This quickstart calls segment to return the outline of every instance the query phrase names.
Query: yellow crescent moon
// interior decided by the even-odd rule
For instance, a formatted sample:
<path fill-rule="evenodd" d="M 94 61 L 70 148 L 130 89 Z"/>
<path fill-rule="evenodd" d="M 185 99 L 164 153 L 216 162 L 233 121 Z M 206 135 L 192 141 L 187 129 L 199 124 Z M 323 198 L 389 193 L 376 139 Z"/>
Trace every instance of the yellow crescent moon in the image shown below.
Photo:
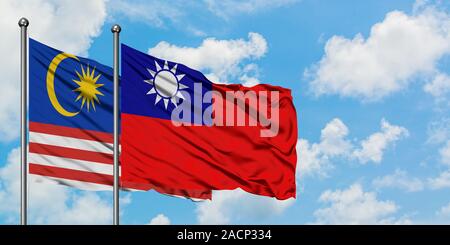
<path fill-rule="evenodd" d="M 46 81 L 47 92 L 51 103 L 56 110 L 62 115 L 67 117 L 71 117 L 75 116 L 80 112 L 71 112 L 66 110 L 59 102 L 56 95 L 55 90 L 54 81 L 54 77 L 56 70 L 61 62 L 65 59 L 68 58 L 72 58 L 78 61 L 80 60 L 75 56 L 70 54 L 65 53 L 61 53 L 57 55 L 56 55 L 51 62 L 48 68 L 47 74 Z"/>

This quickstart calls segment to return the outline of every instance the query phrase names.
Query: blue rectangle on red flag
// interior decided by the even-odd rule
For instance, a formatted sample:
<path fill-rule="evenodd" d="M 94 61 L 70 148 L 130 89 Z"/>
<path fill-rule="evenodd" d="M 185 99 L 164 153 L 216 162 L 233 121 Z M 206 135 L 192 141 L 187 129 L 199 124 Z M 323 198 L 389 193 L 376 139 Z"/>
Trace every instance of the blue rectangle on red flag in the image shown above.
<path fill-rule="evenodd" d="M 211 104 L 211 100 L 204 100 L 205 93 L 212 90 L 212 84 L 201 72 L 191 69 L 185 65 L 163 60 L 136 50 L 126 45 L 122 44 L 122 76 L 128 79 L 121 84 L 121 86 L 125 92 L 121 96 L 122 113 L 127 113 L 158 118 L 171 120 L 171 113 L 176 107 L 180 100 L 184 99 L 183 93 L 190 97 L 192 115 L 189 117 L 182 117 L 183 121 L 188 121 L 194 124 L 210 125 L 212 120 L 203 120 L 202 116 L 204 112 Z M 200 99 L 200 103 L 196 103 L 195 99 Z"/>

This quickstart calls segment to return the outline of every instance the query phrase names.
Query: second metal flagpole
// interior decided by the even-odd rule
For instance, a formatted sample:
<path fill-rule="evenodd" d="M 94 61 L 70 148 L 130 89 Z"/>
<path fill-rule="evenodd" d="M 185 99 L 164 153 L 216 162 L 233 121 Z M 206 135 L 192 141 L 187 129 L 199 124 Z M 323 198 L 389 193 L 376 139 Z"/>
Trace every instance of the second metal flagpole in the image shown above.
<path fill-rule="evenodd" d="M 27 52 L 27 28 L 30 22 L 25 18 L 21 18 L 18 23 L 20 27 L 21 31 L 21 121 L 20 125 L 21 131 L 20 130 L 21 135 L 20 139 L 21 145 L 21 192 L 20 205 L 21 203 L 20 212 L 20 225 L 27 225 Z"/>
<path fill-rule="evenodd" d="M 119 34 L 121 30 L 120 26 L 116 24 L 111 29 L 113 36 L 113 48 L 114 52 L 113 57 L 114 81 L 114 103 L 113 107 L 114 113 L 114 160 L 113 173 L 114 177 L 113 192 L 113 225 L 119 225 Z"/>

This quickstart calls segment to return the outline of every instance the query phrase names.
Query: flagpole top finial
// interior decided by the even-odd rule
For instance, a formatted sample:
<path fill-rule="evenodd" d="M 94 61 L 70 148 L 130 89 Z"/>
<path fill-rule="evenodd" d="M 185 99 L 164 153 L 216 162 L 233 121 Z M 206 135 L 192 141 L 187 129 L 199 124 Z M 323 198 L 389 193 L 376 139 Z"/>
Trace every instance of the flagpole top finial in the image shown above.
<path fill-rule="evenodd" d="M 116 24 L 112 26 L 111 31 L 111 32 L 116 33 L 120 33 L 121 32 L 121 28 L 120 25 Z"/>
<path fill-rule="evenodd" d="M 30 24 L 29 23 L 28 19 L 27 19 L 23 17 L 19 20 L 18 25 L 21 27 L 26 27 Z"/>

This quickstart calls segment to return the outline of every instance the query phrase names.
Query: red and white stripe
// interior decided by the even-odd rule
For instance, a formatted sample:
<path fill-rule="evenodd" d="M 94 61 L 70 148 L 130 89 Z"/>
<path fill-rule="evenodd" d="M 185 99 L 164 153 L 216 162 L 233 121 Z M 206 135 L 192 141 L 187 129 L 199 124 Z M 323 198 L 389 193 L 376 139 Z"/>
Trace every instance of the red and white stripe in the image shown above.
<path fill-rule="evenodd" d="M 29 170 L 29 174 L 35 175 L 38 182 L 51 182 L 69 186 L 85 190 L 93 190 L 97 191 L 106 190 L 112 190 L 113 180 L 113 134 L 101 132 L 34 122 L 29 122 L 29 151 L 28 156 Z M 133 191 L 145 190 L 149 189 L 138 184 L 128 183 L 120 188 L 124 190 Z M 167 195 L 187 198 L 196 201 L 200 199 L 171 194 Z"/>
<path fill-rule="evenodd" d="M 40 176 L 51 181 L 85 190 L 112 190 L 113 180 L 113 134 L 95 131 L 33 122 L 29 122 L 29 173 Z"/>

